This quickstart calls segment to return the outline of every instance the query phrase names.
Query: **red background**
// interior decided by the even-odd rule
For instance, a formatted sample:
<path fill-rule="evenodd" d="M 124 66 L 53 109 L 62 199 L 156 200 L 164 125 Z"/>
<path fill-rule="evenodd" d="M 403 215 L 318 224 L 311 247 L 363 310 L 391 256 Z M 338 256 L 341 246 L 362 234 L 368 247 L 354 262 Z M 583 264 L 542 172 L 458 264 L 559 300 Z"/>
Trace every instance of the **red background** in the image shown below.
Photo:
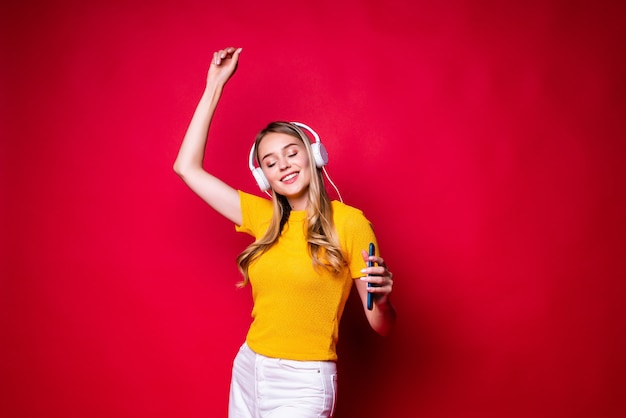
<path fill-rule="evenodd" d="M 0 414 L 4 417 L 225 417 L 231 361 L 246 332 L 251 306 L 249 289 L 237 290 L 236 256 L 249 241 L 192 194 L 171 170 L 175 155 L 202 89 L 212 50 L 231 45 L 244 47 L 240 65 L 217 112 L 206 162 L 233 187 L 258 192 L 247 168 L 247 153 L 256 132 L 271 119 L 301 120 L 318 130 L 330 153 L 329 170 L 347 203 L 362 208 L 375 225 L 382 253 L 397 278 L 394 299 L 400 317 L 394 335 L 381 339 L 369 329 L 357 301 L 351 298 L 342 328 L 338 417 L 626 417 L 625 195 L 624 184 L 626 74 L 624 8 L 620 2 L 533 1 L 525 2 L 339 1 L 209 2 L 184 0 L 156 2 L 3 2 L 1 14 L 1 115 Z"/>

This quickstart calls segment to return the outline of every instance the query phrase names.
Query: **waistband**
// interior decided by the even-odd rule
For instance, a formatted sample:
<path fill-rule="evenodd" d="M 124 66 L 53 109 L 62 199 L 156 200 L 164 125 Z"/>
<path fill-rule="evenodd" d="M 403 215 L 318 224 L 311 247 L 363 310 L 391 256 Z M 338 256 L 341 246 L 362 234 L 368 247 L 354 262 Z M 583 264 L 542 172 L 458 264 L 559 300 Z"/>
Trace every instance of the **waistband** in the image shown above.
<path fill-rule="evenodd" d="M 267 364 L 274 364 L 285 367 L 290 367 L 301 370 L 304 369 L 316 369 L 323 374 L 335 374 L 337 371 L 337 366 L 335 361 L 327 360 L 317 360 L 311 361 L 295 360 L 269 357 L 255 352 L 244 342 L 241 347 L 240 350 L 243 354 L 249 357 L 253 357 L 257 360 L 261 360 Z"/>

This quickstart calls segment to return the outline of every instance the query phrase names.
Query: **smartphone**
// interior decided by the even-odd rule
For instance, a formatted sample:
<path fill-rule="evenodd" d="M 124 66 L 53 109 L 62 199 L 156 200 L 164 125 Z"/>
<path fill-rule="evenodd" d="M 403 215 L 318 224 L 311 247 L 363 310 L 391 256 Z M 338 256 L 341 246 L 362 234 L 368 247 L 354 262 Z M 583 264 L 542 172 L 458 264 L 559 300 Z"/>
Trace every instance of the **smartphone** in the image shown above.
<path fill-rule="evenodd" d="M 367 294 L 367 309 L 372 311 L 373 307 L 373 302 L 374 294 L 373 294 L 369 292 Z M 369 256 L 374 256 L 375 254 L 375 247 L 374 243 L 370 243 L 368 252 Z M 367 267 L 371 267 L 375 265 L 374 264 L 373 262 L 368 260 L 367 263 Z M 372 283 L 368 283 L 368 287 L 372 287 L 373 285 Z"/>

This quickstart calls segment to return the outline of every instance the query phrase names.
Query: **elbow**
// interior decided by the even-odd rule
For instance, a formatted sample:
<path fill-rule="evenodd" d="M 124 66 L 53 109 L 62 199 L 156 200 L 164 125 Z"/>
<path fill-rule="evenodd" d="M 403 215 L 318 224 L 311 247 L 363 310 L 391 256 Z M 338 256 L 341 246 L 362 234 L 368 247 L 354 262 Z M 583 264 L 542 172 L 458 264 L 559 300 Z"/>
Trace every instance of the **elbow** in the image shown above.
<path fill-rule="evenodd" d="M 185 171 L 186 173 L 185 167 L 179 162 L 181 161 L 176 160 L 173 165 L 173 170 L 179 177 L 184 178 L 185 176 Z"/>
<path fill-rule="evenodd" d="M 370 325 L 374 331 L 378 334 L 383 337 L 387 336 L 392 332 L 395 327 L 396 319 L 396 312 L 392 305 L 389 302 L 384 309 L 378 310 L 377 315 L 370 316 Z"/>
<path fill-rule="evenodd" d="M 390 335 L 394 327 L 394 323 L 389 323 L 391 324 L 387 324 L 380 326 L 375 327 L 374 329 L 377 334 L 383 337 Z"/>
<path fill-rule="evenodd" d="M 173 165 L 173 170 L 184 182 L 188 184 L 191 179 L 196 178 L 201 171 L 203 171 L 202 169 L 197 167 L 193 164 L 191 164 L 177 160 Z"/>

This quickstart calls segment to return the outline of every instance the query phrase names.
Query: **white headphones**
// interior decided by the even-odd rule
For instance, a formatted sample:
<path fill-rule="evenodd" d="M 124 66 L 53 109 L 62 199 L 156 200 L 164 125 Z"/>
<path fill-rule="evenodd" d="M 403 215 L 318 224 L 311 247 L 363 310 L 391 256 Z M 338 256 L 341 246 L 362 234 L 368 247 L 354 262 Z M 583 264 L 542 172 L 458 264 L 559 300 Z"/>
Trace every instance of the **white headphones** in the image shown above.
<path fill-rule="evenodd" d="M 315 142 L 311 144 L 312 152 L 316 167 L 321 168 L 328 164 L 328 154 L 324 145 L 322 144 L 318 134 L 310 127 L 300 122 L 289 122 L 291 124 L 308 131 L 313 135 Z M 254 163 L 255 159 L 255 144 L 253 144 L 249 156 L 249 167 L 257 183 L 262 191 L 266 191 L 270 189 L 270 184 L 263 172 L 261 167 L 255 167 Z"/>

